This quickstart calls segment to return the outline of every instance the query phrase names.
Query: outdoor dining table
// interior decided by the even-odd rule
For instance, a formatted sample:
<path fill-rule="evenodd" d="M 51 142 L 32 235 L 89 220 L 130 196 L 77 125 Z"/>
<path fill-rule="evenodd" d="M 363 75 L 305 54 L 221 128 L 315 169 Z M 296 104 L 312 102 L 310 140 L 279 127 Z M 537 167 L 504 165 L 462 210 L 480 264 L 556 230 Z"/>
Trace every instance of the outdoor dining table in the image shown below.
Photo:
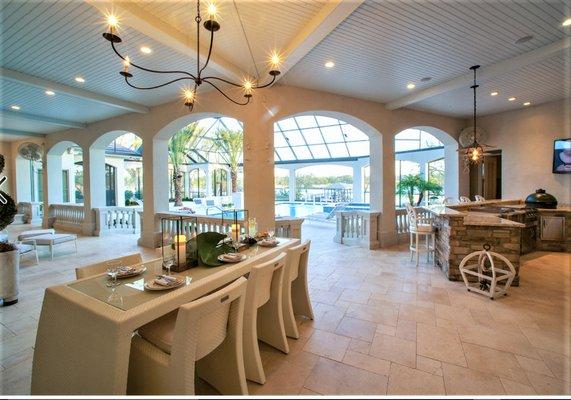
<path fill-rule="evenodd" d="M 141 275 L 120 280 L 121 284 L 115 288 L 106 287 L 109 280 L 106 273 L 47 288 L 45 292 L 37 333 L 33 362 L 31 395 L 126 395 L 130 346 L 133 333 L 140 327 L 176 309 L 182 305 L 199 298 L 247 274 L 253 266 L 277 256 L 288 248 L 299 244 L 299 239 L 278 238 L 279 244 L 275 247 L 262 247 L 255 245 L 244 251 L 248 259 L 241 262 L 214 267 L 199 266 L 176 274 L 186 279 L 185 285 L 174 289 L 162 291 L 148 291 L 143 288 L 145 281 L 151 281 L 162 272 L 162 259 L 145 262 L 147 270 Z"/>

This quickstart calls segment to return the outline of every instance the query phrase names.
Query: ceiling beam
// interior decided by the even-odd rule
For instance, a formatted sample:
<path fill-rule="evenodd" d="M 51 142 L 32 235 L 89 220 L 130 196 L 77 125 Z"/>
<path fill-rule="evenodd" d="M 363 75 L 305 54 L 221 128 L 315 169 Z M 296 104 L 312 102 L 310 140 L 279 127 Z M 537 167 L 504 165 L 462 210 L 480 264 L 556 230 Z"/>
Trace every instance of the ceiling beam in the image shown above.
<path fill-rule="evenodd" d="M 8 129 L 0 128 L 0 139 L 2 134 L 18 136 L 30 136 L 41 137 L 45 137 L 45 134 L 34 132 L 30 132 L 11 129 Z"/>
<path fill-rule="evenodd" d="M 334 0 L 328 2 L 320 10 L 296 35 L 280 54 L 284 60 L 280 69 L 281 73 L 276 79 L 276 81 L 283 76 L 324 39 L 342 22 L 356 9 L 362 4 L 364 0 Z"/>
<path fill-rule="evenodd" d="M 79 88 L 69 86 L 47 80 L 6 68 L 0 67 L 0 75 L 2 79 L 44 89 L 49 89 L 57 92 L 113 107 L 122 109 L 130 112 L 145 113 L 149 112 L 149 108 L 138 104 L 126 101 L 109 96 L 99 94 Z"/>
<path fill-rule="evenodd" d="M 179 53 L 196 61 L 197 48 L 196 41 L 189 41 L 187 35 L 161 20 L 154 15 L 147 12 L 133 2 L 103 2 L 99 0 L 85 0 L 90 4 L 99 10 L 102 14 L 106 14 L 112 9 L 119 19 L 119 29 L 122 26 L 128 26 L 163 45 Z M 213 52 L 210 59 L 208 66 L 226 77 L 240 83 L 246 74 L 233 64 L 224 59 Z M 204 52 L 208 50 L 208 46 L 202 46 L 201 51 L 201 59 L 203 63 L 207 56 Z M 195 29 L 195 24 L 194 20 L 189 20 L 189 29 Z"/>
<path fill-rule="evenodd" d="M 526 66 L 549 58 L 561 52 L 571 48 L 571 38 L 568 37 L 518 56 L 481 68 L 478 72 L 478 83 L 483 83 L 503 74 L 509 73 Z M 431 97 L 461 88 L 466 87 L 470 87 L 473 83 L 473 73 L 470 72 L 466 74 L 453 79 L 406 96 L 386 104 L 386 109 L 393 110 L 417 103 Z"/>
<path fill-rule="evenodd" d="M 86 128 L 87 124 L 76 122 L 59 119 L 48 117 L 41 116 L 19 112 L 6 110 L 0 110 L 0 119 L 7 118 L 13 119 L 28 120 L 36 121 L 51 125 L 82 129 Z"/>

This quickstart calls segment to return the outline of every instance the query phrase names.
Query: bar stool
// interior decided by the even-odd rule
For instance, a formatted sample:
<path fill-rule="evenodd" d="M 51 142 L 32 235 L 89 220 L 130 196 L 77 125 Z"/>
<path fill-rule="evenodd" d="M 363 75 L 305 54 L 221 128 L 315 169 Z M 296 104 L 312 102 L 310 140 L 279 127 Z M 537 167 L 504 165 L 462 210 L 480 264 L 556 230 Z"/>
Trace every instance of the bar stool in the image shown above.
<path fill-rule="evenodd" d="M 419 253 L 427 253 L 427 262 L 430 262 L 430 255 L 432 252 L 433 258 L 433 262 L 435 265 L 435 259 L 434 255 L 435 251 L 435 229 L 430 221 L 424 221 L 419 218 L 415 209 L 408 203 L 406 206 L 409 224 L 410 241 L 409 250 L 410 248 L 411 262 L 413 257 L 413 252 L 416 253 L 416 265 L 418 268 L 419 262 Z M 419 238 L 422 234 L 425 238 L 426 243 L 423 249 L 419 245 Z"/>
<path fill-rule="evenodd" d="M 476 195 L 474 196 L 475 200 L 475 201 L 479 202 L 487 200 L 482 196 L 480 195 Z"/>
<path fill-rule="evenodd" d="M 194 395 L 195 367 L 198 376 L 206 381 L 224 395 L 248 395 L 244 369 L 242 346 L 242 336 L 244 308 L 244 298 L 247 282 L 243 276 L 231 284 L 206 296 L 183 305 L 178 309 L 141 327 L 132 339 L 129 364 L 127 394 Z"/>
<path fill-rule="evenodd" d="M 308 286 L 308 264 L 311 241 L 307 240 L 301 244 L 287 250 L 288 258 L 284 280 L 283 303 L 284 321 L 287 336 L 297 339 L 299 338 L 299 332 L 296 324 L 295 315 L 302 315 L 312 320 L 314 316 L 309 295 Z"/>
<path fill-rule="evenodd" d="M 266 379 L 259 352 L 258 339 L 287 354 L 289 350 L 285 330 L 281 304 L 284 270 L 286 254 L 282 253 L 277 257 L 259 265 L 253 266 L 249 273 L 245 301 L 243 342 L 245 371 L 247 379 L 261 384 L 265 383 Z"/>
<path fill-rule="evenodd" d="M 459 202 L 462 203 L 471 203 L 471 199 L 470 201 L 469 197 L 464 196 L 460 196 L 459 198 Z"/>

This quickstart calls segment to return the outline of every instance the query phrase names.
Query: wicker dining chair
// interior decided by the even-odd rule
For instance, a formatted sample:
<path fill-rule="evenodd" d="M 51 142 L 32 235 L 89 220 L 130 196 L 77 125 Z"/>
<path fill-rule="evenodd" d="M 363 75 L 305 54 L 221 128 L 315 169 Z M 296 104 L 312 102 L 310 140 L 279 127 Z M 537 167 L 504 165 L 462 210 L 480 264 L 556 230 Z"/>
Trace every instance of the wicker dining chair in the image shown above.
<path fill-rule="evenodd" d="M 283 302 L 284 322 L 287 336 L 298 339 L 300 337 L 295 318 L 295 315 L 301 315 L 313 320 L 314 316 L 309 294 L 308 285 L 308 264 L 311 241 L 307 240 L 301 244 L 287 250 L 287 262 L 286 271 L 284 279 Z"/>
<path fill-rule="evenodd" d="M 142 262 L 142 258 L 140 253 L 133 253 L 124 256 L 81 267 L 75 268 L 76 275 L 76 279 L 80 279 L 99 274 L 103 273 L 107 271 L 107 263 L 112 262 L 121 261 L 123 265 L 127 266 L 137 264 Z"/>
<path fill-rule="evenodd" d="M 285 332 L 282 308 L 282 293 L 286 254 L 282 253 L 277 257 L 259 265 L 253 266 L 249 273 L 245 301 L 243 342 L 244 346 L 244 362 L 247 379 L 261 384 L 265 383 L 266 379 L 259 351 L 258 339 L 285 353 L 290 352 Z"/>
<path fill-rule="evenodd" d="M 224 395 L 248 395 L 243 360 L 242 342 L 244 303 L 247 281 L 243 276 L 231 284 L 206 296 L 183 305 L 178 309 L 138 329 L 132 340 L 129 365 L 127 393 L 139 395 L 195 395 L 195 373 Z"/>

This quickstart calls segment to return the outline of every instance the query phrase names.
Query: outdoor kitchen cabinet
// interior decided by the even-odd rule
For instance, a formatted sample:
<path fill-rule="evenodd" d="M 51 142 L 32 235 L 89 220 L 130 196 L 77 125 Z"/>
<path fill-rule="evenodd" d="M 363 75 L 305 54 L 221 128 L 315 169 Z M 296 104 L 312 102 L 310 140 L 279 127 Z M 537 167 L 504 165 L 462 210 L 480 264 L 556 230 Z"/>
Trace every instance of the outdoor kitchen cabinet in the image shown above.
<path fill-rule="evenodd" d="M 565 241 L 565 225 L 566 221 L 564 216 L 552 216 L 540 215 L 540 240 Z"/>

